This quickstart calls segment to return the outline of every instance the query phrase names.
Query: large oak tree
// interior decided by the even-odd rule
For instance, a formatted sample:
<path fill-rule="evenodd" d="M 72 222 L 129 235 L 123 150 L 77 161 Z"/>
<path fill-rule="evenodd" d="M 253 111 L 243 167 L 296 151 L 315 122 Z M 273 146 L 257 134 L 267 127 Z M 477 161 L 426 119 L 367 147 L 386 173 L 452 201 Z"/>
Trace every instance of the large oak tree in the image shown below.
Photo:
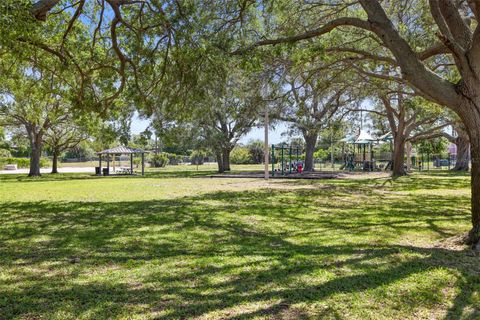
<path fill-rule="evenodd" d="M 18 77 L 9 80 L 3 79 L 0 88 L 0 121 L 1 125 L 23 128 L 27 134 L 30 147 L 30 163 L 29 176 L 40 176 L 40 161 L 44 147 L 44 140 L 47 132 L 60 123 L 65 121 L 69 116 L 69 110 L 65 109 L 61 101 L 61 91 L 55 85 L 51 78 L 45 78 L 45 75 L 34 70 L 22 71 Z"/>
<path fill-rule="evenodd" d="M 285 43 L 292 43 L 325 35 L 337 29 L 352 28 L 359 31 L 357 42 L 351 41 L 340 48 L 343 52 L 349 52 L 353 55 L 384 62 L 392 71 L 400 68 L 402 77 L 409 85 L 426 98 L 456 112 L 464 124 L 470 139 L 472 168 L 471 172 L 472 210 L 472 227 L 465 241 L 479 250 L 480 230 L 480 23 L 480 1 L 474 0 L 463 1 L 447 0 L 413 1 L 397 1 L 360 0 L 356 2 L 337 1 L 315 6 L 321 10 L 317 21 L 321 21 L 318 26 L 308 25 L 308 30 L 292 35 L 260 40 L 235 52 L 242 53 L 261 46 Z M 361 40 L 367 38 L 377 45 L 367 50 L 359 50 Z"/>
<path fill-rule="evenodd" d="M 288 123 L 292 132 L 301 134 L 305 141 L 305 158 L 304 171 L 314 171 L 314 153 L 320 133 L 327 128 L 335 116 L 342 117 L 339 114 L 342 108 L 354 104 L 356 100 L 352 87 L 347 78 L 345 69 L 337 69 L 332 65 L 323 63 L 317 59 L 308 59 L 311 61 L 301 61 L 297 63 L 290 60 L 284 61 L 284 83 L 283 87 L 286 92 L 283 107 L 277 118 Z"/>
<path fill-rule="evenodd" d="M 244 52 L 259 46 L 292 43 L 325 35 L 335 30 L 350 28 L 350 41 L 339 44 L 335 50 L 372 60 L 381 61 L 385 67 L 401 71 L 402 79 L 426 98 L 456 112 L 464 124 L 471 143 L 472 179 L 472 228 L 466 242 L 475 245 L 480 241 L 480 28 L 480 2 L 476 0 L 461 1 L 451 0 L 372 0 L 346 1 L 339 0 L 321 3 L 301 2 L 292 2 L 292 6 L 300 6 L 303 14 L 296 17 L 284 14 L 284 22 L 264 15 L 259 19 L 248 19 L 248 12 L 259 13 L 254 10 L 248 11 L 249 4 L 262 11 L 270 5 L 270 1 L 259 3 L 251 1 L 232 2 L 240 7 L 218 18 L 223 24 L 206 27 L 211 35 L 219 32 L 223 26 L 230 25 L 240 26 L 250 40 L 253 35 L 268 33 L 276 29 L 288 35 L 270 39 L 260 39 L 251 46 L 246 46 L 236 52 Z M 169 64 L 173 45 L 189 43 L 188 49 L 202 51 L 201 41 L 188 35 L 199 35 L 189 27 L 194 25 L 193 16 L 202 19 L 203 15 L 190 15 L 190 19 L 183 19 L 199 6 L 181 6 L 178 1 L 134 1 L 118 0 L 65 2 L 57 0 L 39 0 L 29 7 L 30 16 L 39 21 L 55 18 L 55 13 L 64 14 L 64 23 L 51 24 L 59 29 L 55 37 L 40 37 L 41 33 L 25 33 L 9 32 L 7 44 L 22 43 L 50 53 L 63 63 L 71 65 L 77 75 L 75 88 L 79 101 L 85 98 L 84 93 L 98 105 L 106 107 L 128 86 L 141 94 L 135 94 L 137 102 L 147 104 L 153 87 L 162 82 L 169 66 L 182 64 Z M 83 57 L 75 56 L 73 48 L 84 43 L 76 41 L 68 46 L 68 40 L 80 22 L 93 17 L 98 28 L 86 28 L 90 33 L 88 40 L 91 54 Z M 171 81 L 189 79 L 191 68 L 179 68 L 180 77 L 175 76 Z M 222 7 L 231 8 L 232 1 L 218 1 Z M 15 15 L 1 22 L 16 22 L 21 15 Z M 99 81 L 106 76 L 117 80 L 106 83 Z M 108 93 L 97 97 L 98 86 Z M 178 59 L 189 61 L 188 51 Z M 101 53 L 97 54 L 97 43 L 103 43 Z M 259 27 L 259 20 L 266 22 L 264 27 Z M 89 61 L 89 66 L 82 65 L 80 61 Z M 301 24 L 293 29 L 287 27 L 294 24 Z M 10 5 L 16 1 L 4 1 Z M 20 52 L 19 46 L 11 45 Z"/>

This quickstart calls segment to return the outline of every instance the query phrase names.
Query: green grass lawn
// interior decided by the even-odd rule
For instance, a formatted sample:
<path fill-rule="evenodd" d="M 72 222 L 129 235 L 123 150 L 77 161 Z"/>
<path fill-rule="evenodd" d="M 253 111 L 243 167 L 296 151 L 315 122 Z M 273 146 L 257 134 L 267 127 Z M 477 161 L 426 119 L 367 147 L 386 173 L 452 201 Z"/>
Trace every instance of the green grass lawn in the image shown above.
<path fill-rule="evenodd" d="M 146 177 L 116 177 L 100 178 L 77 174 L 45 175 L 37 180 L 14 175 L 0 176 L 0 319 L 308 319 L 480 319 L 480 258 L 468 256 L 464 250 L 443 240 L 467 231 L 469 227 L 469 176 L 445 173 L 417 174 L 384 184 L 382 179 L 329 180 L 319 181 L 234 179 L 205 177 L 209 170 L 151 170 Z"/>

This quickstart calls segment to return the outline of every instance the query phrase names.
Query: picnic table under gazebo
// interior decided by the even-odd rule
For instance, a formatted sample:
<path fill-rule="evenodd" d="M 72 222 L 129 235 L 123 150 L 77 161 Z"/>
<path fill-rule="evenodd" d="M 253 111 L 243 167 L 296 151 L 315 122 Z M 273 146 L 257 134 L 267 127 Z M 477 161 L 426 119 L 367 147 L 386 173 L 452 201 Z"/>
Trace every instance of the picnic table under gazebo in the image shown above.
<path fill-rule="evenodd" d="M 145 163 L 145 155 L 146 151 L 141 149 L 121 146 L 120 146 L 104 150 L 96 153 L 99 157 L 99 165 L 96 169 L 96 174 L 99 175 L 110 175 L 110 163 L 112 159 L 113 165 L 113 173 L 122 174 L 127 174 L 134 175 L 133 164 L 133 159 L 134 155 L 141 155 L 141 174 L 144 175 Z M 116 156 L 120 156 L 123 155 L 130 155 L 130 167 L 123 167 L 120 165 L 117 170 L 115 166 L 116 162 Z M 102 162 L 104 156 L 108 166 L 106 168 L 102 168 Z"/>

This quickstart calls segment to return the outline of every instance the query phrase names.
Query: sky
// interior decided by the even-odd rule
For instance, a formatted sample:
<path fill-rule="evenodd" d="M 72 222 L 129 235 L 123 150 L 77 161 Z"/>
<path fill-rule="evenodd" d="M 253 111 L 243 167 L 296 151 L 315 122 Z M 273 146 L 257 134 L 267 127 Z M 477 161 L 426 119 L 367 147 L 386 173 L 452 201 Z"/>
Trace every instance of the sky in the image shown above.
<path fill-rule="evenodd" d="M 279 123 L 274 129 L 269 130 L 269 144 L 276 144 L 281 142 L 287 140 L 286 137 L 282 137 L 281 134 L 287 131 L 287 125 L 283 123 Z M 131 123 L 131 132 L 134 134 L 138 134 L 145 130 L 149 126 L 150 122 L 148 119 L 140 119 L 136 113 Z M 246 135 L 240 139 L 240 143 L 246 143 L 251 139 L 264 141 L 264 128 L 262 127 L 260 128 L 254 128 Z"/>
<path fill-rule="evenodd" d="M 150 120 L 146 119 L 147 120 L 138 118 L 138 113 L 135 113 L 135 114 L 132 120 L 130 131 L 134 134 L 138 134 L 142 132 L 149 126 L 150 122 Z"/>
<path fill-rule="evenodd" d="M 282 123 L 277 125 L 276 125 L 275 129 L 270 128 L 269 133 L 269 144 L 277 144 L 283 141 L 288 140 L 287 137 L 281 137 L 282 133 L 286 132 L 287 128 L 286 124 Z M 264 141 L 264 128 L 262 127 L 260 128 L 254 128 L 246 135 L 240 139 L 240 143 L 248 143 L 249 140 L 259 140 Z"/>

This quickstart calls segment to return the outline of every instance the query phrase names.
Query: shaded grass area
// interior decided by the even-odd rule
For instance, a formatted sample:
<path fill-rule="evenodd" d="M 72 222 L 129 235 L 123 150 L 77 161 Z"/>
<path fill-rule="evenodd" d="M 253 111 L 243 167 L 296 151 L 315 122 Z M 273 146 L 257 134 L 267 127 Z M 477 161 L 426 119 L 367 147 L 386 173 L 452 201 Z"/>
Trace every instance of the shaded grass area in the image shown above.
<path fill-rule="evenodd" d="M 463 175 L 434 174 L 405 177 L 387 185 L 380 179 L 313 181 L 264 181 L 249 179 L 186 178 L 181 175 L 170 178 L 152 173 L 148 179 L 122 177 L 94 179 L 81 175 L 57 175 L 53 181 L 47 176 L 37 179 L 1 178 L 0 188 L 0 319 L 104 319 L 108 318 L 143 319 L 308 319 L 478 319 L 480 315 L 480 260 L 454 248 L 433 245 L 438 241 L 467 231 L 469 227 L 469 179 Z"/>

